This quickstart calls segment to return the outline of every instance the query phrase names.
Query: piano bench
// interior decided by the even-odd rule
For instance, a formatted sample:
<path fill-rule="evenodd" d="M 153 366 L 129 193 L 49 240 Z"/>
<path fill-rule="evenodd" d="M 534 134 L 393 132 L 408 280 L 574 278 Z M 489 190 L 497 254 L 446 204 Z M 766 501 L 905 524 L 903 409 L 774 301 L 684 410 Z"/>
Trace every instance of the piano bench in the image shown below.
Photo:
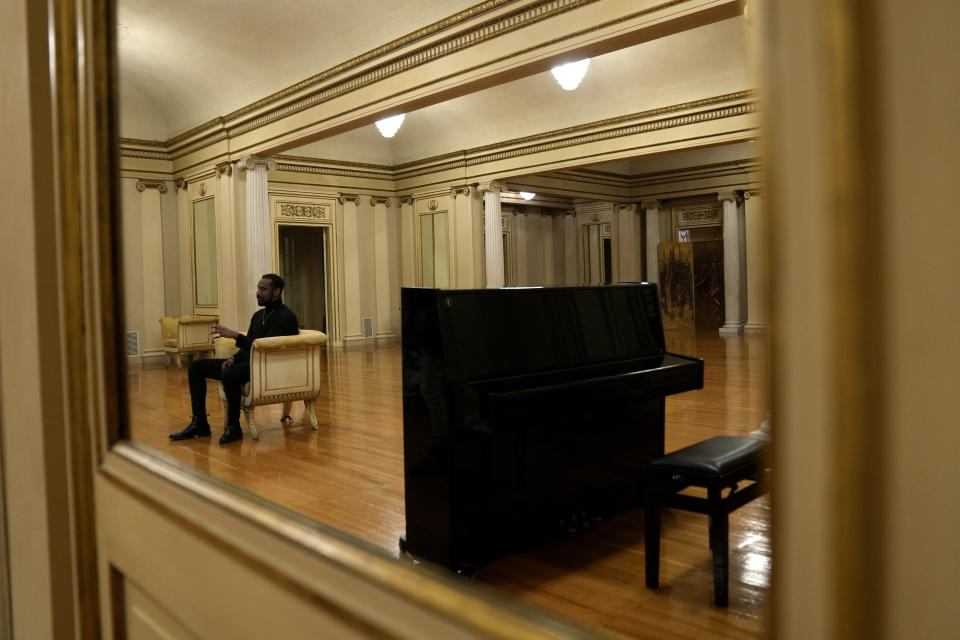
<path fill-rule="evenodd" d="M 649 467 L 646 489 L 645 524 L 646 586 L 654 589 L 659 585 L 660 507 L 667 506 L 709 515 L 709 545 L 713 552 L 714 586 L 715 606 L 726 607 L 728 602 L 728 514 L 766 492 L 763 459 L 765 442 L 751 438 L 728 436 L 717 436 L 666 455 L 652 462 Z M 707 489 L 707 498 L 678 493 L 690 485 Z M 745 480 L 754 480 L 752 484 L 738 490 L 738 483 Z M 722 494 L 725 488 L 731 489 L 725 498 Z"/>

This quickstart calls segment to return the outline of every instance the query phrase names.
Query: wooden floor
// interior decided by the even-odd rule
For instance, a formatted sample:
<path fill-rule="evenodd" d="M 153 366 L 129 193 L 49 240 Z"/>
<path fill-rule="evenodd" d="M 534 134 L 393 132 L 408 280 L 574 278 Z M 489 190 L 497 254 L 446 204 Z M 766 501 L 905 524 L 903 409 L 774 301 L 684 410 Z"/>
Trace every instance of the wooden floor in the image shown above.
<path fill-rule="evenodd" d="M 319 431 L 312 430 L 300 404 L 293 409 L 293 423 L 281 428 L 279 404 L 256 409 L 260 439 L 220 446 L 217 441 L 224 417 L 214 383 L 209 383 L 207 406 L 215 436 L 186 442 L 170 442 L 166 435 L 188 424 L 190 411 L 185 369 L 153 365 L 129 372 L 130 437 L 183 463 L 323 522 L 397 556 L 399 535 L 404 531 L 400 347 L 396 343 L 325 351 L 329 384 L 318 402 Z M 650 638 L 761 638 L 764 634 L 771 570 L 769 498 L 762 497 L 730 515 L 730 602 L 727 610 L 712 607 L 712 563 L 705 516 L 674 510 L 664 512 L 661 548 L 661 587 L 657 592 L 644 588 L 643 510 L 628 512 L 527 552 L 515 554 L 489 564 L 474 577 L 474 582 L 616 636 Z M 705 358 L 705 389 L 669 397 L 666 403 L 666 448 L 668 452 L 714 435 L 745 435 L 759 426 L 766 413 L 767 349 L 763 336 L 721 338 L 714 332 L 667 332 L 668 351 Z"/>

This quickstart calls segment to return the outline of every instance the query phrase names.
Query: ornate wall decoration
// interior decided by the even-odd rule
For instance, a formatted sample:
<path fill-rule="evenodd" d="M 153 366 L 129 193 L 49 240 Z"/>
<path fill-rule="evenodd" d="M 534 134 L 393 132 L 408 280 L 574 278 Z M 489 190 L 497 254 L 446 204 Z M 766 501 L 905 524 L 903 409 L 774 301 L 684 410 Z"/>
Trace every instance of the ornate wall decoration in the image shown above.
<path fill-rule="evenodd" d="M 387 207 L 391 207 L 391 198 L 384 196 L 371 196 L 370 201 L 370 206 L 375 206 L 379 204 L 383 204 Z"/>
<path fill-rule="evenodd" d="M 678 209 L 676 222 L 677 226 L 699 226 L 718 225 L 722 224 L 721 212 L 719 207 L 715 206 L 702 206 L 688 208 Z"/>
<path fill-rule="evenodd" d="M 280 203 L 279 216 L 287 218 L 316 219 L 328 219 L 328 205 L 317 205 L 294 203 Z"/>
<path fill-rule="evenodd" d="M 175 186 L 177 190 L 187 190 L 188 186 L 187 182 L 184 178 L 180 177 L 175 179 Z"/>
<path fill-rule="evenodd" d="M 345 204 L 347 201 L 352 202 L 359 207 L 361 203 L 361 199 L 359 195 L 354 194 L 350 194 L 340 193 L 338 196 L 338 200 L 341 204 Z"/>
<path fill-rule="evenodd" d="M 224 162 L 216 165 L 216 173 L 218 178 L 224 175 L 228 177 L 232 176 L 233 167 L 232 163 L 228 162 Z"/>
<path fill-rule="evenodd" d="M 428 204 L 428 206 L 429 210 L 433 211 L 437 210 L 438 206 L 438 201 L 435 199 L 431 199 Z"/>
<path fill-rule="evenodd" d="M 161 193 L 165 193 L 167 189 L 166 183 L 162 181 L 149 181 L 140 179 L 136 184 L 136 188 L 140 193 L 148 189 L 157 189 Z"/>

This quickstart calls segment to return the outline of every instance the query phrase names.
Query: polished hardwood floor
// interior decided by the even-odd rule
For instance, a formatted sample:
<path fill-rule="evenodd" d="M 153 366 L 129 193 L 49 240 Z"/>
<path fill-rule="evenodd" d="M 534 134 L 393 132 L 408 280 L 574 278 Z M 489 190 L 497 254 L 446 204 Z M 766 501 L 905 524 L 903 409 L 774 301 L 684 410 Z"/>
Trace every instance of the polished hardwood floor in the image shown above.
<path fill-rule="evenodd" d="M 279 404 L 256 409 L 260 439 L 220 446 L 217 441 L 224 418 L 215 384 L 209 382 L 207 406 L 215 436 L 186 442 L 171 442 L 166 435 L 185 426 L 191 413 L 185 371 L 158 363 L 129 371 L 130 438 L 178 461 L 324 523 L 399 557 L 398 540 L 404 530 L 400 346 L 396 342 L 325 351 L 328 384 L 317 405 L 319 431 L 312 430 L 300 404 L 293 409 L 293 423 L 281 426 Z M 654 591 L 644 587 L 643 512 L 638 508 L 533 549 L 502 558 L 482 568 L 471 580 L 497 592 L 571 619 L 609 635 L 636 638 L 763 638 L 771 574 L 770 501 L 765 495 L 730 515 L 730 602 L 727 610 L 712 607 L 712 563 L 705 516 L 671 509 L 664 514 L 661 550 L 661 589 Z M 759 427 L 767 412 L 767 347 L 763 335 L 721 338 L 714 332 L 667 332 L 667 347 L 673 352 L 705 359 L 705 389 L 669 397 L 666 403 L 666 450 L 674 450 L 714 435 L 745 435 Z"/>

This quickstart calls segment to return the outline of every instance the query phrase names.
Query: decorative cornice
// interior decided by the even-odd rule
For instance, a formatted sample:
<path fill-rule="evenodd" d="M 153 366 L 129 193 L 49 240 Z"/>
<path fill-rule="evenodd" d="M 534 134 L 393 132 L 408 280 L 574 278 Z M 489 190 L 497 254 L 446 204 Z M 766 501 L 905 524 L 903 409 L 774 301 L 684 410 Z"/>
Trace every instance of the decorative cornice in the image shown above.
<path fill-rule="evenodd" d="M 337 198 L 340 203 L 344 204 L 349 201 L 349 202 L 353 202 L 356 206 L 360 206 L 361 202 L 360 196 L 356 194 L 351 194 L 339 193 Z"/>
<path fill-rule="evenodd" d="M 296 218 L 325 219 L 329 218 L 328 205 L 318 204 L 306 204 L 281 202 L 279 206 L 278 216 L 286 218 Z"/>
<path fill-rule="evenodd" d="M 391 207 L 391 200 L 389 197 L 381 196 L 370 196 L 370 205 L 375 206 L 379 204 L 383 204 L 387 207 Z"/>
<path fill-rule="evenodd" d="M 228 177 L 232 176 L 233 168 L 233 164 L 229 162 L 223 162 L 216 165 L 216 174 L 218 178 L 224 175 Z"/>
<path fill-rule="evenodd" d="M 394 180 L 395 176 L 391 173 L 377 173 L 357 170 L 341 169 L 323 166 L 315 166 L 277 162 L 277 170 L 290 172 L 359 178 L 386 180 Z"/>
<path fill-rule="evenodd" d="M 186 191 L 188 187 L 188 182 L 182 177 L 177 177 L 174 182 L 177 190 L 182 190 Z"/>
<path fill-rule="evenodd" d="M 142 179 L 137 181 L 136 188 L 140 193 L 148 189 L 157 189 L 161 193 L 165 193 L 167 190 L 167 186 L 165 182 L 161 181 L 151 181 Z"/>

